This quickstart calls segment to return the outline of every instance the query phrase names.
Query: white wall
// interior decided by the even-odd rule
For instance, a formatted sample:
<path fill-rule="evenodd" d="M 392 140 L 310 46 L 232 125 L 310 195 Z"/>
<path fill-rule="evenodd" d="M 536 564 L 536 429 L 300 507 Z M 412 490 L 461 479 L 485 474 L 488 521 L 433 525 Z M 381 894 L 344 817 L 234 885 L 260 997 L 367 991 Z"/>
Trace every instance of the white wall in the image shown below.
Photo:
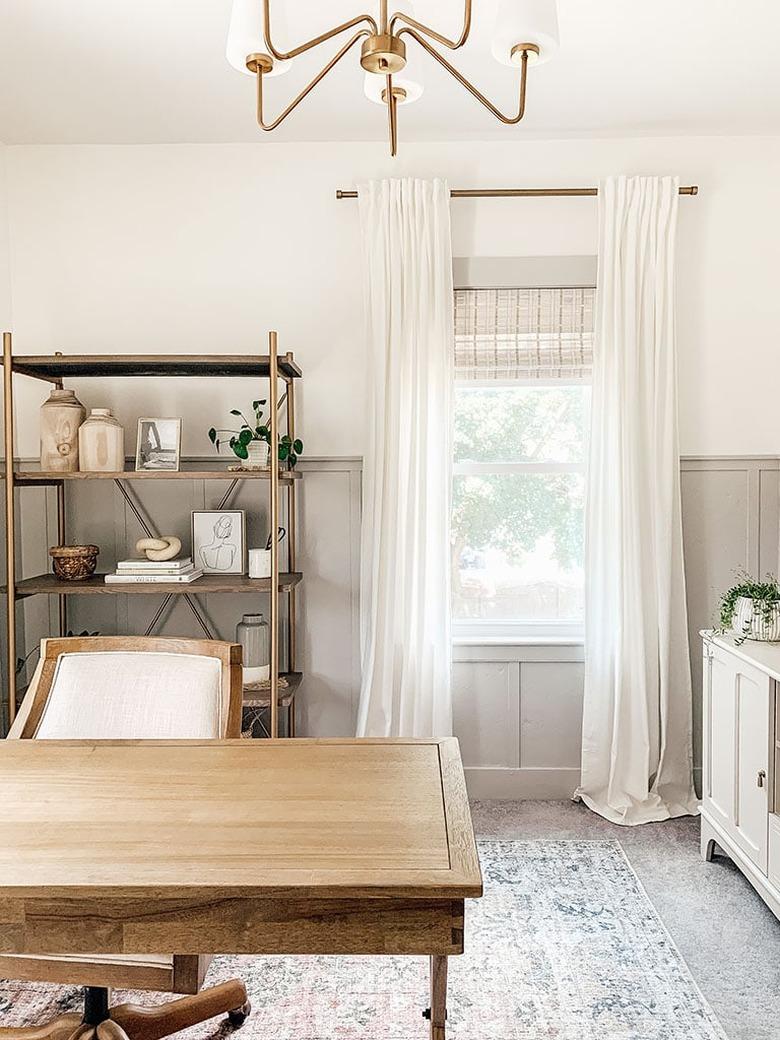
<path fill-rule="evenodd" d="M 678 173 L 684 183 L 699 183 L 700 196 L 680 200 L 679 291 L 681 448 L 690 456 L 777 454 L 780 447 L 775 401 L 780 367 L 780 295 L 774 285 L 780 265 L 780 219 L 774 199 L 780 174 L 780 138 L 595 140 L 523 143 L 519 132 L 516 143 L 402 145 L 400 159 L 392 164 L 379 144 L 224 146 L 16 147 L 8 148 L 10 252 L 17 352 L 264 352 L 266 330 L 279 329 L 282 349 L 293 349 L 305 372 L 300 399 L 307 454 L 325 459 L 363 454 L 364 357 L 357 203 L 335 200 L 334 190 L 377 175 L 443 175 L 456 187 L 591 185 L 610 172 Z M 581 648 L 458 648 L 456 652 L 456 719 L 474 791 L 484 794 L 565 794 L 576 784 L 581 686 Z M 306 570 L 314 574 L 306 617 L 318 619 L 305 644 L 304 726 L 311 732 L 347 732 L 354 708 L 356 639 L 353 554 L 345 553 L 356 488 L 350 467 L 318 470 L 304 506 Z M 454 201 L 454 254 L 461 257 L 582 256 L 596 253 L 596 202 L 588 199 Z M 204 430 L 253 393 L 251 386 L 124 382 L 79 390 L 87 405 L 112 404 L 128 427 L 128 451 L 133 451 L 133 418 L 142 413 L 185 415 L 184 453 L 200 455 L 209 449 Z M 723 571 L 752 561 L 736 537 L 720 545 L 717 509 L 724 508 L 724 528 L 739 530 L 742 500 L 716 494 L 708 508 L 706 546 L 686 519 L 686 538 L 694 547 L 692 623 L 707 624 L 714 563 Z M 19 379 L 18 390 L 22 455 L 37 453 L 37 408 L 46 388 Z M 709 484 L 689 500 L 689 517 L 695 519 L 709 493 Z M 35 552 L 45 552 L 44 533 Z"/>
<path fill-rule="evenodd" d="M 6 160 L 7 149 L 5 145 L 0 143 L 0 332 L 11 328 L 11 298 L 9 268 L 8 214 L 7 201 Z M 4 653 L 0 657 L 0 681 L 5 691 L 6 684 Z M 5 632 L 5 603 L 0 597 L 0 631 Z M 4 583 L 6 579 L 5 553 L 0 564 L 0 574 Z M 0 720 L 2 720 L 2 711 L 0 711 Z"/>
<path fill-rule="evenodd" d="M 681 199 L 679 309 L 682 452 L 687 454 L 760 453 L 778 450 L 780 435 L 775 418 L 780 296 L 774 285 L 780 264 L 780 222 L 775 191 L 780 175 L 780 138 L 524 141 L 517 131 L 514 143 L 402 144 L 400 157 L 392 163 L 381 144 L 63 147 L 21 146 L 8 148 L 12 277 L 16 349 L 25 352 L 241 351 L 262 349 L 266 329 L 278 328 L 282 346 L 294 349 L 306 372 L 302 401 L 307 451 L 319 455 L 353 455 L 362 453 L 363 344 L 357 203 L 335 200 L 334 191 L 365 178 L 390 174 L 443 175 L 455 186 L 588 185 L 614 172 L 676 172 L 685 183 L 699 183 L 700 196 Z M 596 252 L 596 201 L 587 199 L 454 201 L 454 251 L 457 256 L 584 255 Z M 187 402 L 170 386 L 159 387 L 157 409 L 185 412 L 185 452 L 207 451 L 203 430 L 235 401 L 235 389 L 216 399 L 213 387 L 191 388 Z M 111 397 L 125 418 L 138 414 L 140 398 L 125 385 Z M 24 431 L 23 453 L 36 453 L 34 426 Z"/>
<path fill-rule="evenodd" d="M 0 331 L 8 329 L 11 323 L 11 299 L 9 265 L 8 210 L 8 192 L 6 172 L 7 147 L 0 143 Z"/>

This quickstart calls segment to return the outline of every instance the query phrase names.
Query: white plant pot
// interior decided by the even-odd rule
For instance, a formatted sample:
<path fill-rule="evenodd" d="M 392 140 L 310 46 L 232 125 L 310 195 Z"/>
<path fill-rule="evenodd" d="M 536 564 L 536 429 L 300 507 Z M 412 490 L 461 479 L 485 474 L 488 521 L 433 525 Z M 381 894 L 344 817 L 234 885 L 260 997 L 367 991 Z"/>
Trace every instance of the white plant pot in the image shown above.
<path fill-rule="evenodd" d="M 267 468 L 268 464 L 269 450 L 269 446 L 266 441 L 250 441 L 247 446 L 248 456 L 245 465 L 249 468 L 254 469 Z"/>
<path fill-rule="evenodd" d="M 775 642 L 780 642 L 780 603 L 774 605 L 767 621 L 761 605 L 754 612 L 754 602 L 752 598 L 746 597 L 740 597 L 737 602 L 731 627 L 737 636 L 758 641 Z"/>

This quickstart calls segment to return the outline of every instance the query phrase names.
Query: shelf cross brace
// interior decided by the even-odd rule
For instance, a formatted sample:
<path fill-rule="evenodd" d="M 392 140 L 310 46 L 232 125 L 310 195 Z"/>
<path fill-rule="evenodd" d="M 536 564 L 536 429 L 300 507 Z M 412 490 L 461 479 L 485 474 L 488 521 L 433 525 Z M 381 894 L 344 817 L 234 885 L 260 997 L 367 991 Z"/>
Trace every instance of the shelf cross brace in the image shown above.
<path fill-rule="evenodd" d="M 158 534 L 150 525 L 140 510 L 132 495 L 120 480 L 116 479 L 114 483 L 119 491 L 147 537 L 152 538 L 157 538 Z M 212 631 L 211 627 L 197 604 L 193 601 L 193 597 L 186 592 L 183 597 L 196 619 L 207 639 L 212 640 L 216 638 Z M 152 620 L 145 633 L 150 636 L 160 621 L 167 605 L 172 596 L 168 594 Z M 239 481 L 235 480 L 228 489 L 228 494 Z"/>

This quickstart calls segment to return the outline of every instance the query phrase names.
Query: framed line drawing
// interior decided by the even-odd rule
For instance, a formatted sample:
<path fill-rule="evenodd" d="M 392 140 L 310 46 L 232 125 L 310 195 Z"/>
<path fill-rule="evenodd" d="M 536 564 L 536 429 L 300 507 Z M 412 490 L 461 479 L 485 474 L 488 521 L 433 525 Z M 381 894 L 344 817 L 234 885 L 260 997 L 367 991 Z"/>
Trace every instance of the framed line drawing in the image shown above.
<path fill-rule="evenodd" d="M 246 569 L 246 514 L 244 510 L 196 510 L 192 511 L 192 556 L 194 565 L 203 569 L 204 573 L 220 575 L 233 574 L 244 574 Z"/>

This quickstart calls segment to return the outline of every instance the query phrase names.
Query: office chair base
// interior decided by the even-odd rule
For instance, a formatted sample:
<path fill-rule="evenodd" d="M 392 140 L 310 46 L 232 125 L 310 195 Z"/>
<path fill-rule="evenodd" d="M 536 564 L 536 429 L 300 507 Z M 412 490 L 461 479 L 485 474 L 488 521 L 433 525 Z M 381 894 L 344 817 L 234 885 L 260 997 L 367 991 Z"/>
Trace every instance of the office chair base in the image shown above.
<path fill-rule="evenodd" d="M 158 1040 L 219 1015 L 227 1015 L 230 1022 L 236 1028 L 243 1024 L 251 1009 L 243 982 L 236 979 L 151 1008 L 133 1004 L 109 1005 L 109 990 L 99 987 L 85 987 L 84 1015 L 72 1014 L 64 1015 L 41 1027 L 0 1028 L 0 1040 Z"/>

